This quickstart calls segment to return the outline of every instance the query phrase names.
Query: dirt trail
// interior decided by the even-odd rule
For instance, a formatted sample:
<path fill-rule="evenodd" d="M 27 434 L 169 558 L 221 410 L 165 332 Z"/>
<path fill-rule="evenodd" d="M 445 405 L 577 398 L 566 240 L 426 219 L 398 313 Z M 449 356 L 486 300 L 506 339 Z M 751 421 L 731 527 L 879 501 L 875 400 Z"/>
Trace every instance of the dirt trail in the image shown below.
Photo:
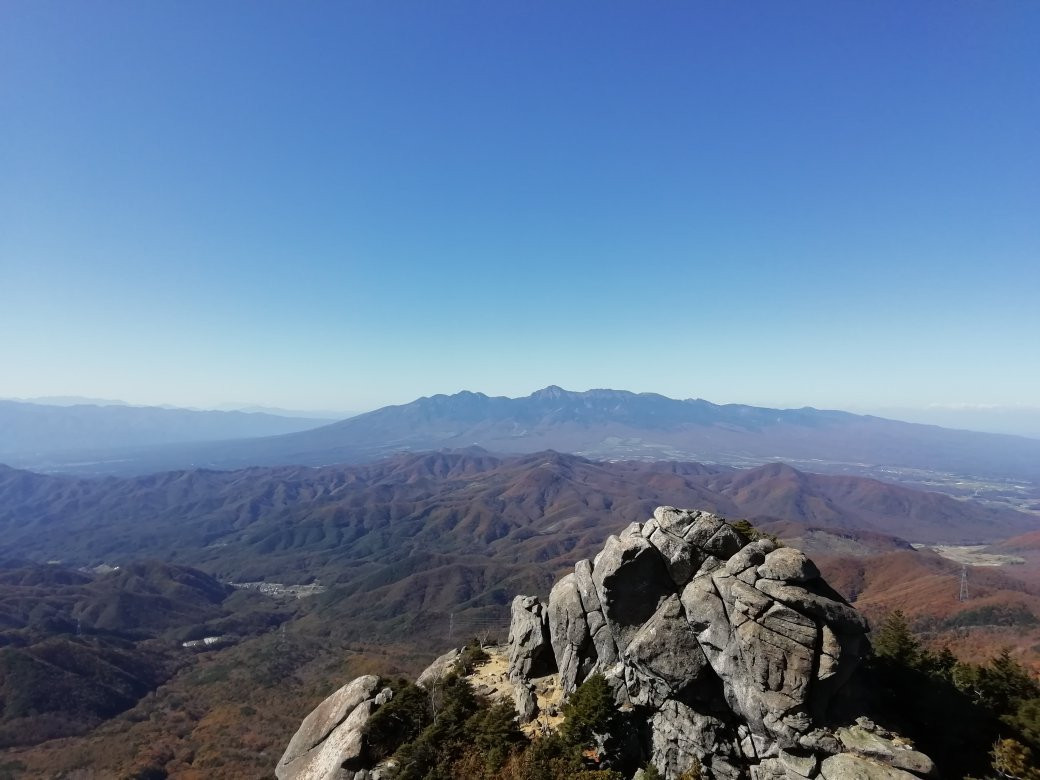
<path fill-rule="evenodd" d="M 490 659 L 479 664 L 468 678 L 477 693 L 490 699 L 502 699 L 513 702 L 515 688 L 508 675 L 508 661 L 507 648 L 503 646 L 484 647 Z M 539 713 L 535 720 L 521 726 L 521 730 L 529 736 L 556 730 L 563 720 L 560 710 L 563 697 L 562 690 L 559 686 L 557 676 L 553 674 L 548 676 L 531 680 L 535 688 L 535 695 Z"/>

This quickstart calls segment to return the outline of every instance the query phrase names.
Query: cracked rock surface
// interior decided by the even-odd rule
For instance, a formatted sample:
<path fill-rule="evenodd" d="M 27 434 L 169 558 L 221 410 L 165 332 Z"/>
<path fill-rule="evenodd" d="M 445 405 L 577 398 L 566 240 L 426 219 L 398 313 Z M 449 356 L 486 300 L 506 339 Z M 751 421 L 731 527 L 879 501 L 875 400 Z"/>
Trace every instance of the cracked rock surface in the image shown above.
<path fill-rule="evenodd" d="M 833 731 L 829 727 L 829 704 L 867 652 L 867 623 L 859 613 L 821 579 L 818 568 L 801 552 L 764 539 L 748 542 L 722 518 L 709 512 L 660 507 L 646 523 L 635 523 L 609 539 L 593 561 L 583 560 L 554 586 L 543 609 L 562 688 L 568 694 L 592 674 L 602 673 L 614 689 L 616 702 L 647 724 L 644 752 L 667 778 L 676 778 L 698 761 L 706 778 L 861 778 L 865 779 L 930 777 L 935 769 L 927 756 L 892 742 L 883 730 L 871 731 L 861 724 Z M 512 635 L 522 636 L 534 605 L 527 596 L 521 608 L 514 602 Z M 520 683 L 530 662 L 517 650 L 510 674 Z"/>
<path fill-rule="evenodd" d="M 747 541 L 724 519 L 709 512 L 659 507 L 645 523 L 634 523 L 608 540 L 593 561 L 582 560 L 554 585 L 546 601 L 530 596 L 515 597 L 507 647 L 508 671 L 500 675 L 500 695 L 513 698 L 521 723 L 557 715 L 556 706 L 536 694 L 551 680 L 553 690 L 568 695 L 592 674 L 603 674 L 631 725 L 632 764 L 651 762 L 669 780 L 699 764 L 704 780 L 906 780 L 935 777 L 934 763 L 899 737 L 860 716 L 855 722 L 836 722 L 831 708 L 869 648 L 865 619 L 821 579 L 818 568 L 801 552 L 766 539 Z M 390 695 L 372 675 L 353 680 L 322 703 L 304 721 L 275 770 L 279 780 L 378 780 L 382 769 L 361 766 L 363 723 Z M 425 688 L 449 672 L 459 655 L 457 649 L 436 660 L 417 680 Z"/>
<path fill-rule="evenodd" d="M 355 679 L 331 695 L 305 718 L 274 770 L 278 780 L 325 780 L 329 778 L 341 778 L 345 780 L 366 780 L 372 776 L 368 769 L 359 765 L 363 749 L 362 729 L 373 712 L 392 697 L 389 687 L 381 690 L 379 677 L 367 675 Z"/>

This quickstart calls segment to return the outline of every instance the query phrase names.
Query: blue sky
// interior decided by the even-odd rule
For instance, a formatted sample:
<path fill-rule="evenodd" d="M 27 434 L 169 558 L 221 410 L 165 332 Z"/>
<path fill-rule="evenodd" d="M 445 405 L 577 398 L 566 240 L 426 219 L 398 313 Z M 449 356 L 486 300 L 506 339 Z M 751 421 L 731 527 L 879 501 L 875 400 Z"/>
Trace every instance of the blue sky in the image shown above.
<path fill-rule="evenodd" d="M 139 402 L 208 405 L 231 400 L 298 408 L 363 409 L 462 388 L 515 396 L 552 383 L 575 389 L 606 386 L 727 402 L 864 409 L 942 404 L 1040 405 L 1040 4 L 1029 2 L 531 2 L 7 2 L 0 14 L 0 396 L 89 395 Z"/>

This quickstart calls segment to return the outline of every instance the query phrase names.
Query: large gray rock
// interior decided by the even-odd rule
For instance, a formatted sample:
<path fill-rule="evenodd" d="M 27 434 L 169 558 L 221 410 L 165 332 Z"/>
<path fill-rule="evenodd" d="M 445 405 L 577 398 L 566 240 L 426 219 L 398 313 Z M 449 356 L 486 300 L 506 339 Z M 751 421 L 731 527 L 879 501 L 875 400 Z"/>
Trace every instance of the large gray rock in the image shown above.
<path fill-rule="evenodd" d="M 375 701 L 379 687 L 379 678 L 368 675 L 356 679 L 341 688 L 326 699 L 305 718 L 276 766 L 275 773 L 279 780 L 341 780 L 343 767 L 357 761 L 361 757 L 363 746 L 362 729 L 377 705 Z"/>
<path fill-rule="evenodd" d="M 586 614 L 586 620 L 596 656 L 595 666 L 601 670 L 610 668 L 618 659 L 618 650 L 610 629 L 603 614 L 602 607 L 592 574 L 593 569 L 591 561 L 581 560 L 576 563 L 574 574 L 583 610 Z"/>
<path fill-rule="evenodd" d="M 697 711 L 680 701 L 668 700 L 649 719 L 651 736 L 650 760 L 666 778 L 674 778 L 698 764 L 709 773 L 708 777 L 729 777 L 734 768 L 730 757 L 739 755 L 734 729 L 716 716 Z"/>
<path fill-rule="evenodd" d="M 509 673 L 511 677 L 526 679 L 543 676 L 556 670 L 554 655 L 550 640 L 546 609 L 537 598 L 517 595 L 512 602 L 511 619 L 508 642 L 509 652 Z"/>
<path fill-rule="evenodd" d="M 574 574 L 575 580 L 583 610 L 587 613 L 598 611 L 602 613 L 602 607 L 592 574 L 593 566 L 589 560 L 583 559 L 575 563 Z"/>
<path fill-rule="evenodd" d="M 595 662 L 590 652 L 591 636 L 573 572 L 558 581 L 550 593 L 548 607 L 548 619 L 549 633 L 559 672 L 561 686 L 565 693 L 570 693 L 583 681 Z"/>
<path fill-rule="evenodd" d="M 720 570 L 714 574 L 694 579 L 683 592 L 682 603 L 709 664 L 721 680 L 727 705 L 757 734 L 782 746 L 795 745 L 799 736 L 812 727 L 806 710 L 813 676 L 817 627 L 811 619 L 777 602 L 726 571 Z"/>
<path fill-rule="evenodd" d="M 514 683 L 514 707 L 517 713 L 517 717 L 520 723 L 528 723 L 533 720 L 538 714 L 539 710 L 534 692 L 529 684 L 518 681 Z"/>
<path fill-rule="evenodd" d="M 643 526 L 642 533 L 661 554 L 669 573 L 677 587 L 681 588 L 691 579 L 709 553 L 696 543 L 684 537 L 701 517 L 701 513 L 679 510 L 672 507 L 660 507 L 654 512 L 654 517 Z M 720 524 L 712 523 L 711 535 L 718 531 Z"/>
<path fill-rule="evenodd" d="M 820 575 L 818 568 L 800 551 L 793 548 L 785 547 L 774 550 L 766 556 L 764 562 L 758 567 L 757 572 L 760 577 L 768 579 L 779 580 L 795 583 L 803 583 L 817 579 Z"/>
<path fill-rule="evenodd" d="M 761 577 L 755 583 L 755 588 L 778 602 L 812 619 L 820 626 L 816 678 L 808 705 L 815 720 L 823 718 L 834 695 L 851 677 L 868 646 L 866 636 L 868 625 L 865 619 L 851 606 L 819 580 L 801 585 Z"/>
<path fill-rule="evenodd" d="M 722 560 L 726 560 L 742 548 L 744 541 L 740 534 L 727 524 L 723 524 L 701 547 L 706 555 L 711 555 Z"/>
<path fill-rule="evenodd" d="M 727 524 L 722 518 L 708 512 L 690 512 L 685 512 L 688 522 L 683 527 L 682 536 L 689 542 L 703 549 L 709 540 Z M 660 518 L 659 521 L 667 530 L 669 526 Z M 662 513 L 662 519 L 665 515 L 671 513 Z M 676 512 L 685 510 L 672 510 Z"/>
<path fill-rule="evenodd" d="M 653 529 L 660 529 L 668 533 L 683 537 L 694 523 L 705 513 L 668 506 L 661 506 L 654 510 L 652 519 L 644 527 L 644 533 L 649 535 L 647 526 L 652 526 Z"/>
<path fill-rule="evenodd" d="M 823 780 L 918 780 L 914 774 L 900 769 L 895 768 L 880 762 L 847 753 L 840 753 L 827 758 L 821 763 L 819 777 Z"/>
<path fill-rule="evenodd" d="M 457 648 L 451 650 L 435 659 L 419 676 L 416 681 L 417 685 L 426 688 L 442 680 L 454 671 L 461 656 L 461 650 Z"/>
<path fill-rule="evenodd" d="M 657 609 L 663 600 L 674 593 L 676 588 L 661 556 L 654 546 L 630 527 L 620 537 L 614 536 L 609 537 L 603 550 L 596 558 L 592 576 L 605 618 L 619 652 L 623 652 L 632 638 Z"/>
<path fill-rule="evenodd" d="M 876 730 L 860 725 L 836 729 L 835 735 L 846 750 L 866 758 L 875 759 L 895 768 L 908 771 L 923 776 L 934 776 L 936 772 L 934 764 L 928 756 L 904 745 L 900 745 L 880 734 Z"/>
<path fill-rule="evenodd" d="M 631 704 L 660 708 L 667 699 L 675 696 L 692 685 L 696 685 L 708 664 L 693 629 L 687 620 L 677 595 L 671 595 L 635 635 L 624 653 L 627 685 Z"/>
<path fill-rule="evenodd" d="M 713 577 L 709 575 L 695 577 L 682 593 L 681 602 L 689 622 L 697 635 L 698 641 L 716 673 L 726 668 L 726 664 L 735 663 L 736 659 L 726 660 L 721 657 L 728 652 L 732 653 L 732 627 L 730 623 L 726 605 Z"/>
<path fill-rule="evenodd" d="M 737 577 L 746 583 L 753 583 L 761 576 L 759 572 L 761 565 L 765 564 L 768 555 L 777 549 L 775 543 L 767 539 L 760 539 L 746 545 L 728 559 L 721 566 L 727 574 Z"/>
<path fill-rule="evenodd" d="M 865 618 L 844 601 L 813 592 L 804 587 L 769 579 L 758 579 L 754 586 L 772 598 L 789 606 L 807 615 L 822 621 L 839 631 L 847 630 L 865 634 L 868 628 Z"/>
<path fill-rule="evenodd" d="M 817 756 L 810 752 L 790 752 L 781 750 L 779 754 L 779 760 L 783 766 L 787 776 L 810 778 L 816 774 L 819 762 Z"/>

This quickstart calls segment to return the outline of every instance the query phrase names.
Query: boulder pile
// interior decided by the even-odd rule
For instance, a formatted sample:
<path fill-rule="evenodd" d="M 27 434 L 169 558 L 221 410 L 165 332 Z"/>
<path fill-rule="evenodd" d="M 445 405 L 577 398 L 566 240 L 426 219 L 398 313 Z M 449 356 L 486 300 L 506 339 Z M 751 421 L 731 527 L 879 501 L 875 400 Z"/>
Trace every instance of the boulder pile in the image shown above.
<path fill-rule="evenodd" d="M 666 778 L 674 778 L 698 764 L 709 778 L 823 778 L 911 778 L 935 773 L 931 760 L 873 725 L 831 730 L 832 704 L 868 649 L 866 620 L 821 579 L 818 569 L 802 552 L 763 538 L 750 542 L 724 520 L 708 512 L 659 507 L 646 523 L 634 523 L 608 541 L 593 561 L 582 560 L 552 588 L 547 603 L 522 595 L 513 601 L 509 648 L 516 707 L 523 721 L 538 716 L 531 680 L 551 652 L 563 691 L 571 692 L 591 674 L 602 673 L 611 685 L 619 708 L 636 711 L 647 724 L 645 752 Z"/>
<path fill-rule="evenodd" d="M 539 681 L 549 677 L 567 696 L 593 674 L 602 674 L 611 687 L 617 706 L 637 724 L 633 748 L 670 780 L 698 766 L 703 778 L 725 780 L 911 780 L 936 774 L 932 761 L 895 735 L 863 718 L 843 720 L 835 710 L 855 669 L 869 649 L 865 619 L 822 580 L 816 566 L 799 551 L 762 537 L 751 542 L 722 518 L 708 512 L 659 507 L 649 521 L 633 524 L 609 540 L 593 561 L 582 560 L 553 587 L 546 601 L 528 595 L 514 598 L 508 644 L 508 682 L 521 723 L 540 718 Z M 362 677 L 335 693 L 306 718 L 275 770 L 280 780 L 378 777 L 361 764 L 363 723 L 387 695 L 376 678 Z M 446 674 L 458 652 L 440 657 L 418 680 L 424 686 Z"/>

